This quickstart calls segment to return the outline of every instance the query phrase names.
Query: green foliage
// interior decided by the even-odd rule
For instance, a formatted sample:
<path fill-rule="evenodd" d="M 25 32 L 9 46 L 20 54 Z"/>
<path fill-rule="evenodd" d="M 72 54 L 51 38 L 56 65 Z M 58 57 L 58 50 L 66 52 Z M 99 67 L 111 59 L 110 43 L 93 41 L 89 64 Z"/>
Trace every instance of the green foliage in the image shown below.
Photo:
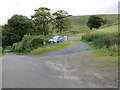
<path fill-rule="evenodd" d="M 97 34 L 91 34 L 83 36 L 83 40 L 89 41 L 90 42 L 96 46 L 100 48 L 106 47 L 107 48 L 108 48 L 113 45 L 118 45 L 118 35 L 120 34 L 116 33 L 106 33 L 108 34 L 104 33 L 97 33 L 99 34 L 95 33 Z"/>
<path fill-rule="evenodd" d="M 75 31 L 79 33 L 77 34 L 84 34 L 90 32 L 91 32 L 91 31 L 87 25 L 85 24 L 87 23 L 90 16 L 91 15 L 86 15 L 82 16 L 70 16 L 66 18 L 68 18 L 70 23 L 71 23 L 71 27 L 73 27 L 68 30 L 71 31 Z M 108 27 L 114 25 L 118 25 L 118 15 L 116 14 L 109 14 L 105 15 L 98 15 L 101 17 L 105 19 L 106 20 L 106 24 L 103 25 L 99 28 L 101 28 L 105 29 L 103 28 Z M 95 30 L 97 30 L 93 28 L 92 31 Z"/>
<path fill-rule="evenodd" d="M 12 50 L 12 47 L 10 46 L 6 46 L 5 49 L 8 50 Z"/>
<path fill-rule="evenodd" d="M 93 15 L 89 17 L 91 18 L 88 19 L 87 25 L 90 29 L 91 30 L 94 28 L 98 29 L 99 27 L 106 23 L 106 20 L 103 18 L 97 15 Z"/>
<path fill-rule="evenodd" d="M 67 18 L 70 20 L 70 21 L 72 25 L 74 25 L 85 26 L 88 21 L 88 20 L 90 16 L 91 15 L 87 15 L 83 16 L 71 16 Z M 118 23 L 118 14 L 106 14 L 108 15 L 105 14 L 103 15 L 98 15 L 101 17 L 105 19 L 106 20 L 106 24 L 103 26 L 106 27 L 114 25 L 117 25 Z"/>
<path fill-rule="evenodd" d="M 3 38 L 2 36 L 3 42 L 2 40 L 3 47 L 8 46 L 14 45 L 12 44 L 15 43 L 21 40 L 25 33 L 26 34 L 30 34 L 32 30 L 33 27 L 32 20 L 31 20 L 25 16 L 19 15 L 15 15 L 13 16 L 8 20 L 7 25 L 6 23 L 3 27 L 2 34 Z"/>
<path fill-rule="evenodd" d="M 0 45 L 0 54 L 2 54 L 3 49 Z"/>
<path fill-rule="evenodd" d="M 49 32 L 49 22 L 50 22 L 52 17 L 50 11 L 50 9 L 45 7 L 40 7 L 42 8 L 39 8 L 35 10 L 34 9 L 35 13 L 32 17 L 32 19 L 35 24 L 36 30 L 35 31 L 40 34 L 45 35 L 47 35 Z"/>
<path fill-rule="evenodd" d="M 1 45 L 0 47 L 0 56 L 2 56 L 6 53 L 2 47 Z"/>
<path fill-rule="evenodd" d="M 118 39 L 120 37 L 120 33 L 116 32 L 118 31 L 114 29 L 117 29 L 117 26 L 112 26 L 110 27 L 109 27 L 102 29 L 99 31 L 95 31 L 85 35 L 82 37 L 82 40 L 84 40 L 88 42 L 89 42 L 89 44 L 98 49 L 104 49 L 101 51 L 104 51 L 108 53 L 111 53 L 111 56 L 114 52 L 115 54 L 118 53 L 118 46 L 119 46 L 118 42 L 119 44 Z"/>
<path fill-rule="evenodd" d="M 70 45 L 70 41 L 68 40 L 69 41 L 64 41 L 60 43 L 52 44 L 47 44 L 43 45 L 43 41 L 47 40 L 48 39 L 46 38 L 50 36 L 44 37 L 45 38 L 47 39 L 42 39 L 44 38 L 40 36 L 31 36 L 25 35 L 22 40 L 23 41 L 13 44 L 12 49 L 15 54 L 22 55 L 36 55 L 46 53 L 60 49 L 65 47 L 69 45 Z"/>
<path fill-rule="evenodd" d="M 40 46 L 40 47 L 36 49 L 31 51 L 29 54 L 30 55 L 38 55 L 43 54 L 54 51 L 58 50 L 67 46 L 70 45 L 70 41 L 68 40 L 69 41 L 64 41 L 59 43 L 51 44 L 47 44 L 43 46 Z"/>
<path fill-rule="evenodd" d="M 53 28 L 56 29 L 57 29 L 57 33 L 60 33 L 70 28 L 70 25 L 69 20 L 70 19 L 66 18 L 68 14 L 66 11 L 62 10 L 58 10 L 57 12 L 53 13 L 54 18 L 53 21 Z"/>
<path fill-rule="evenodd" d="M 27 53 L 34 49 L 38 48 L 39 46 L 43 45 L 43 43 L 44 39 L 39 36 L 33 36 L 25 35 L 22 40 L 23 41 L 13 44 L 13 50 L 14 52 L 23 53 Z"/>

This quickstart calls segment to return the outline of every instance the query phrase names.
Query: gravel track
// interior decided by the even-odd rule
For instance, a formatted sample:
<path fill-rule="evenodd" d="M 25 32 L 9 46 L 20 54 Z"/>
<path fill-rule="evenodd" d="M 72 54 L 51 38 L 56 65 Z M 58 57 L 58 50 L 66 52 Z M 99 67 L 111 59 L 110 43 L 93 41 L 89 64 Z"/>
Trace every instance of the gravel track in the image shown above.
<path fill-rule="evenodd" d="M 101 61 L 100 58 L 97 58 L 92 55 L 92 51 L 89 47 L 89 46 L 82 42 L 78 39 L 75 41 L 72 40 L 76 38 L 72 38 L 71 43 L 71 45 L 62 49 L 47 54 L 35 56 L 22 56 L 16 55 L 12 53 L 7 53 L 4 57 L 3 55 L 2 64 L 2 74 L 3 76 L 2 83 L 3 81 L 2 86 L 4 88 L 116 88 L 118 85 L 118 74 L 117 76 L 118 70 L 117 63 L 117 59 L 113 57 L 114 58 L 107 58 L 107 67 L 105 63 L 104 64 L 100 64 L 106 61 L 106 58 Z"/>

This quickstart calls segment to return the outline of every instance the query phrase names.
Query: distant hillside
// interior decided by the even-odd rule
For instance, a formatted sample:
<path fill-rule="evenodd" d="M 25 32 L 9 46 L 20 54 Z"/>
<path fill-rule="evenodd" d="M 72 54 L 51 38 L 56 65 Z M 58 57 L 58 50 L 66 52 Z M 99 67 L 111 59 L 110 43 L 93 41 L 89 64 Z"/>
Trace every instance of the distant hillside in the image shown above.
<path fill-rule="evenodd" d="M 90 16 L 91 15 L 87 15 L 83 16 L 71 16 L 67 18 L 70 20 L 70 21 L 72 25 L 72 28 L 70 29 L 71 31 L 76 33 L 80 32 L 80 33 L 84 32 L 89 31 L 89 29 L 86 24 Z M 102 28 L 110 26 L 117 25 L 118 23 L 118 14 L 107 14 L 103 15 L 99 15 L 102 17 L 106 19 L 107 19 L 107 24 L 101 27 Z"/>
<path fill-rule="evenodd" d="M 86 15 L 84 16 L 71 16 L 69 17 L 70 21 L 72 24 L 73 25 L 86 25 L 87 22 L 89 17 L 90 17 L 90 15 Z M 106 19 L 107 19 L 107 25 L 109 25 L 109 26 L 118 24 L 118 15 L 116 14 L 106 14 L 104 15 L 99 15 L 102 17 Z"/>

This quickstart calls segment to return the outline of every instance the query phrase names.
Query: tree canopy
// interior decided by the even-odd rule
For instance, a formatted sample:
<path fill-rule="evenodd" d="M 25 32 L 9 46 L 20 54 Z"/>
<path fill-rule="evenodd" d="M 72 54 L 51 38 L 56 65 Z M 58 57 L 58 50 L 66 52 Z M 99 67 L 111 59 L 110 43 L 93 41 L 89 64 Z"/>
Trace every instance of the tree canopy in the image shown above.
<path fill-rule="evenodd" d="M 27 16 L 18 15 L 14 15 L 9 19 L 8 20 L 7 24 L 6 24 L 1 28 L 3 28 L 2 33 L 2 39 L 3 41 L 2 42 L 3 46 L 9 45 L 13 45 L 12 44 L 17 42 L 21 40 L 25 33 L 26 34 L 30 34 L 32 30 L 33 26 L 32 20 L 26 17 Z"/>
<path fill-rule="evenodd" d="M 45 7 L 42 7 L 34 10 L 35 12 L 35 14 L 31 16 L 34 23 L 35 23 L 36 31 L 36 32 L 41 34 L 46 35 L 49 33 L 49 22 L 50 22 L 52 17 L 50 11 L 50 9 Z"/>
<path fill-rule="evenodd" d="M 68 14 L 65 10 L 58 10 L 57 12 L 53 13 L 54 18 L 53 21 L 53 27 L 56 28 L 57 28 L 57 32 L 60 33 L 65 30 L 67 30 L 70 26 L 70 24 L 67 18 L 65 18 L 69 15 Z"/>
<path fill-rule="evenodd" d="M 21 41 L 23 36 L 27 34 L 34 35 L 45 35 L 45 36 L 49 34 L 49 33 L 53 33 L 53 28 L 56 28 L 58 33 L 64 32 L 63 31 L 68 29 L 70 26 L 70 24 L 67 18 L 68 14 L 65 10 L 59 10 L 56 12 L 52 14 L 51 15 L 51 10 L 48 8 L 44 7 L 40 7 L 40 8 L 34 10 L 35 12 L 31 17 L 31 19 L 28 18 L 28 17 L 20 15 L 13 15 L 9 20 L 8 18 L 8 22 L 1 28 L 3 28 L 2 33 L 2 41 L 3 39 L 2 43 L 3 47 L 7 46 L 11 46 L 15 43 Z M 53 26 L 52 24 L 53 22 Z"/>
<path fill-rule="evenodd" d="M 106 23 L 106 20 L 103 18 L 97 15 L 93 15 L 91 16 L 90 16 L 88 20 L 87 25 L 90 29 L 91 30 L 94 28 L 98 29 L 99 27 Z"/>

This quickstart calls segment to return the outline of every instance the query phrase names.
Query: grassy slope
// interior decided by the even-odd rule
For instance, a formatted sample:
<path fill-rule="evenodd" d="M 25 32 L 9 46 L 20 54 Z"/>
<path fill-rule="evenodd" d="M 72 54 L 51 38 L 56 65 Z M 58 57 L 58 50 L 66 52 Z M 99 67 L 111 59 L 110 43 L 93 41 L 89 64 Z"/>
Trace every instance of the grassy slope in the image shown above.
<path fill-rule="evenodd" d="M 86 24 L 90 15 L 85 15 L 87 16 L 72 16 L 68 17 L 70 20 L 73 26 L 74 23 L 74 25 L 78 25 L 82 26 Z M 109 20 L 107 24 L 108 25 L 113 25 L 118 24 L 118 15 L 116 14 L 107 14 L 105 15 L 99 15 L 102 17 L 108 20 Z"/>
<path fill-rule="evenodd" d="M 68 17 L 71 23 L 72 27 L 70 30 L 71 31 L 76 31 L 81 33 L 85 33 L 90 31 L 88 27 L 87 28 L 86 24 L 90 15 L 85 15 L 87 16 L 72 16 Z M 105 15 L 99 15 L 102 17 L 106 19 L 107 19 L 108 23 L 107 21 L 107 24 L 101 27 L 102 28 L 114 25 L 117 25 L 118 23 L 118 15 L 116 14 L 107 14 Z"/>
<path fill-rule="evenodd" d="M 88 41 L 86 42 L 87 39 L 83 39 L 86 40 L 84 42 L 88 43 L 93 49 L 94 50 L 96 55 L 101 56 L 114 56 L 118 55 L 118 43 L 117 45 L 118 39 L 117 37 L 111 37 L 114 36 L 118 35 L 118 25 L 114 25 L 109 27 L 99 29 L 95 31 L 90 32 L 90 33 L 85 35 L 85 38 L 87 36 L 89 38 L 93 38 L 93 40 L 92 41 Z M 107 42 L 113 42 L 112 43 L 110 43 L 110 47 L 108 48 L 103 47 L 99 48 L 98 49 L 95 43 L 95 40 L 97 40 L 100 44 L 103 43 L 103 44 L 106 43 L 107 45 Z M 111 44 L 114 42 L 114 41 L 112 40 L 117 39 L 117 40 L 116 42 L 115 40 L 115 44 Z M 97 35 L 97 38 L 96 36 L 97 39 L 94 39 L 93 35 L 94 36 Z M 104 40 L 99 41 L 99 39 L 104 39 Z M 103 38 L 107 38 L 107 40 L 106 40 Z M 99 47 L 99 44 L 98 45 Z"/>

